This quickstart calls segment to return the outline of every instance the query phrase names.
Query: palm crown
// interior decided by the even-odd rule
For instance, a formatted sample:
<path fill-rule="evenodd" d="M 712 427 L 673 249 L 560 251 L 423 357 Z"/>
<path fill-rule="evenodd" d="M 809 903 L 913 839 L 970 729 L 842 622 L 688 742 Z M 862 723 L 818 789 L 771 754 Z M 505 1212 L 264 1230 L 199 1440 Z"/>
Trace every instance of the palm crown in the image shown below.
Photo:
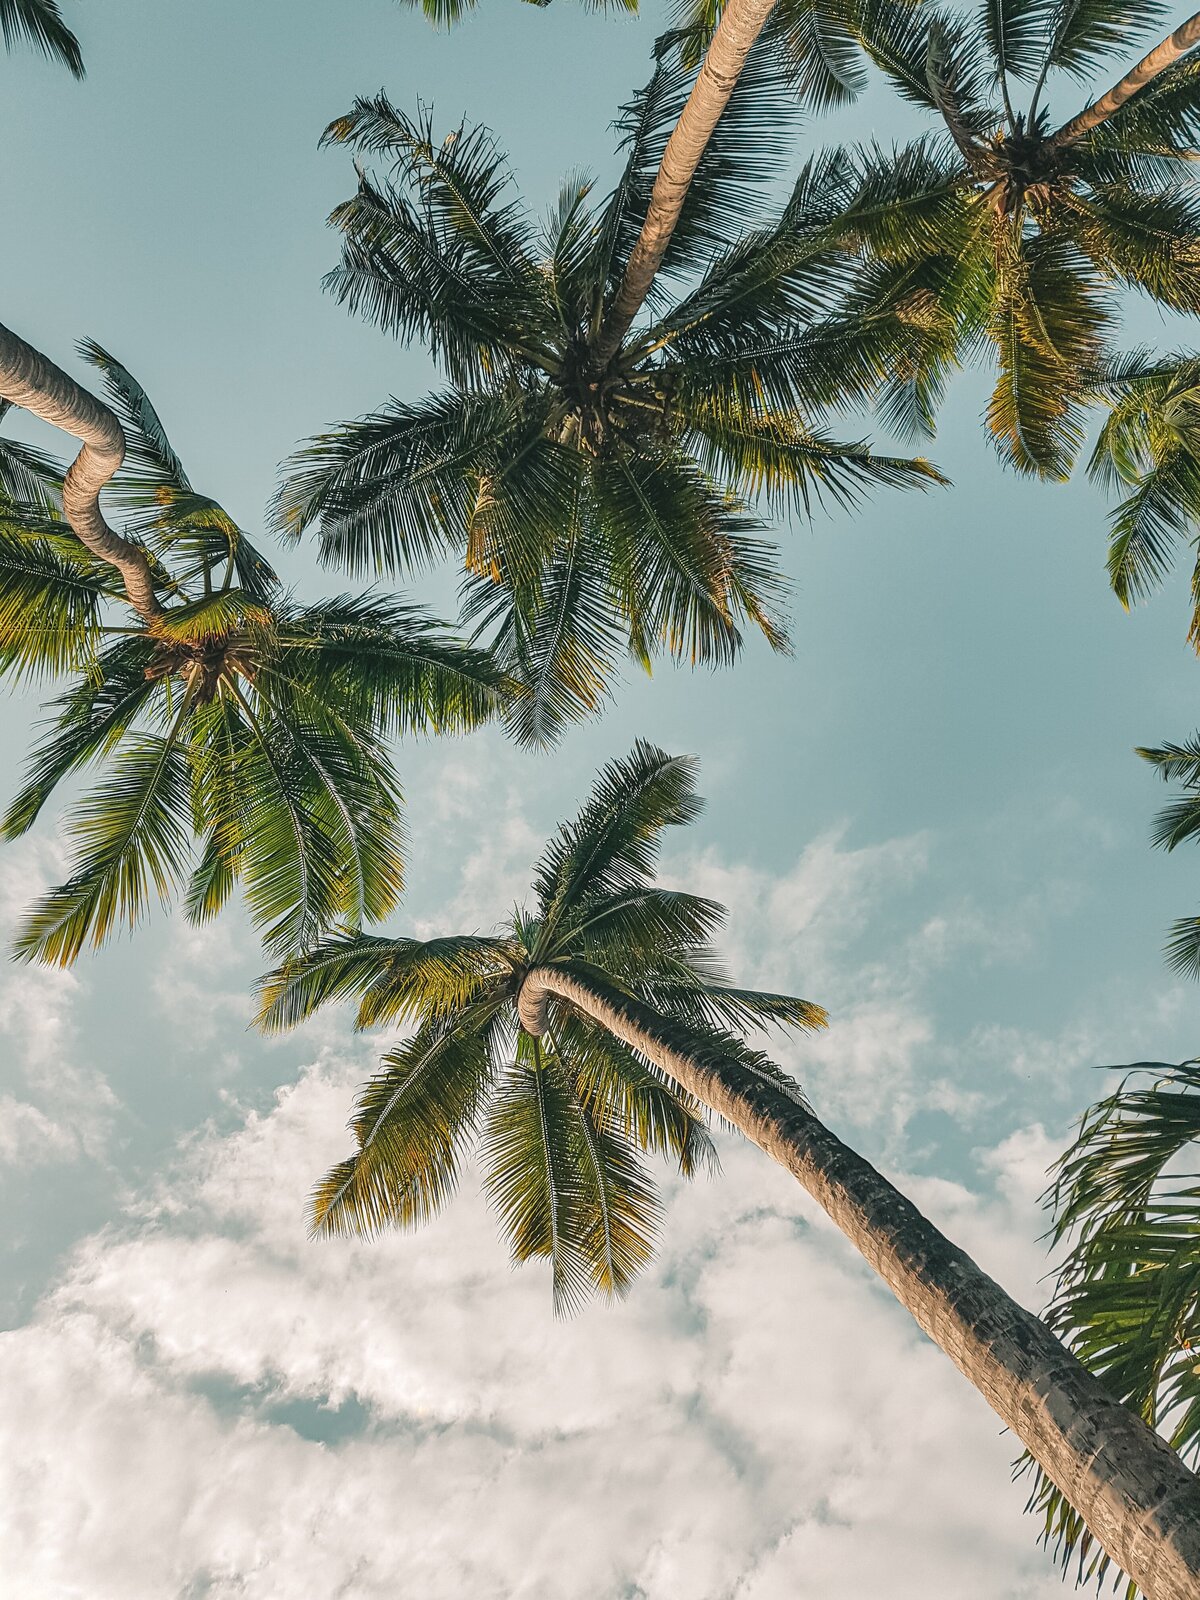
<path fill-rule="evenodd" d="M 1056 79 L 1091 83 L 1108 62 L 1161 22 L 1169 8 L 1071 0 L 987 0 L 972 18 L 900 0 L 866 0 L 858 7 L 842 7 L 868 54 L 907 100 L 939 117 L 942 129 L 891 153 L 869 148 L 843 158 L 857 171 L 858 191 L 847 217 L 846 240 L 864 259 L 857 309 L 882 330 L 892 321 L 898 364 L 886 397 L 893 421 L 928 429 L 948 373 L 964 355 L 990 343 L 999 368 L 987 421 L 1005 456 L 1020 469 L 1055 478 L 1067 475 L 1083 438 L 1083 408 L 1116 316 L 1113 289 L 1135 287 L 1178 311 L 1200 310 L 1200 207 L 1188 164 L 1200 122 L 1200 60 L 1187 52 L 1114 107 L 1058 126 L 1042 100 Z"/>
<path fill-rule="evenodd" d="M 707 899 L 654 886 L 659 835 L 697 816 L 693 763 L 639 742 L 629 758 L 606 765 L 576 820 L 558 829 L 535 870 L 533 907 L 517 910 L 498 933 L 434 938 L 332 937 L 264 979 L 260 1020 L 268 1029 L 293 1025 L 329 1001 L 358 995 L 358 1026 L 408 1024 L 413 1034 L 384 1057 L 380 1072 L 363 1090 L 352 1123 L 358 1149 L 319 1185 L 313 1201 L 313 1226 L 318 1233 L 369 1233 L 389 1225 L 413 1226 L 429 1218 L 453 1194 L 466 1155 L 477 1144 L 487 1191 L 516 1260 L 550 1258 L 557 1306 L 569 1307 L 590 1289 L 620 1295 L 652 1251 L 659 1207 L 639 1154 L 650 1150 L 671 1157 L 686 1176 L 713 1158 L 700 1107 L 649 1063 L 583 1014 L 558 1006 L 540 1039 L 519 1027 L 517 1004 L 525 973 L 547 965 L 585 982 L 593 992 L 637 998 L 695 1054 L 716 1051 L 744 1060 L 755 1074 L 780 1075 L 734 1035 L 772 1023 L 808 1028 L 823 1024 L 821 1009 L 797 998 L 729 987 L 709 940 L 724 918 L 723 908 Z"/>
<path fill-rule="evenodd" d="M 192 919 L 214 916 L 239 880 L 269 948 L 282 956 L 336 924 L 358 925 L 391 911 L 402 884 L 401 794 L 386 743 L 394 732 L 468 729 L 500 710 L 505 681 L 486 657 L 455 642 L 411 605 L 370 596 L 301 606 L 283 592 L 271 567 L 220 505 L 192 488 L 145 393 L 126 370 L 96 345 L 86 345 L 126 434 L 129 452 L 109 494 L 149 553 L 158 610 L 148 619 L 130 610 L 116 570 L 84 549 L 58 511 L 53 470 L 44 456 L 12 442 L 0 444 L 0 669 L 21 677 L 72 679 L 53 703 L 55 718 L 0 826 L 10 839 L 28 830 L 61 780 L 94 762 L 104 763 L 105 776 L 76 803 L 67 828 L 76 845 L 70 878 L 36 905 L 18 936 L 18 952 L 70 964 L 88 939 L 99 944 L 119 920 L 134 924 L 154 892 L 162 900 L 180 888 Z"/>
<path fill-rule="evenodd" d="M 422 338 L 446 373 L 449 386 L 413 406 L 398 401 L 314 440 L 292 460 L 278 502 L 279 528 L 296 535 L 317 524 L 323 560 L 363 572 L 409 571 L 452 551 L 464 557 L 463 611 L 531 691 L 518 710 L 518 731 L 527 739 L 551 738 L 568 718 L 598 705 L 622 648 L 647 669 L 656 650 L 715 664 L 732 658 L 748 621 L 780 647 L 782 578 L 746 497 L 762 491 L 773 505 L 807 507 L 813 493 L 851 501 L 868 483 L 922 484 L 937 476 L 925 462 L 892 459 L 830 438 L 807 420 L 813 406 L 864 394 L 878 377 L 843 331 L 825 326 L 852 267 L 825 235 L 834 212 L 825 161 L 806 165 L 780 218 L 767 227 L 756 222 L 791 112 L 790 90 L 769 46 L 756 51 L 700 163 L 651 300 L 649 323 L 633 329 L 611 357 L 600 354 L 607 310 L 641 225 L 659 161 L 691 81 L 673 35 L 659 42 L 655 74 L 618 123 L 629 158 L 612 196 L 595 206 L 584 178 L 571 179 L 542 230 L 508 193 L 509 173 L 489 134 L 462 127 L 437 145 L 428 119 L 409 119 L 382 98 L 361 101 L 325 137 L 391 160 L 386 180 L 361 175 L 358 193 L 333 214 L 344 236 L 342 263 L 327 280 L 341 300 L 398 336 Z"/>

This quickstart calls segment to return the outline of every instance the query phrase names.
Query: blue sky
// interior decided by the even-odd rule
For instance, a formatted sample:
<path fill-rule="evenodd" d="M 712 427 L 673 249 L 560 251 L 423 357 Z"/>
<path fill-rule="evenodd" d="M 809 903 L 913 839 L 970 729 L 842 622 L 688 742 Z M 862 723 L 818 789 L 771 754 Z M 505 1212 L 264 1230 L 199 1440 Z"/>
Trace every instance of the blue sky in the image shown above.
<path fill-rule="evenodd" d="M 349 1100 L 377 1050 L 334 1015 L 270 1045 L 248 1033 L 245 994 L 261 961 L 236 917 L 200 935 L 164 918 L 72 974 L 0 970 L 0 1185 L 11 1227 L 0 1278 L 7 1405 L 0 1426 L 0 1561 L 16 1596 L 462 1595 L 770 1600 L 777 1595 L 1036 1597 L 1060 1592 L 1006 1475 L 1013 1444 L 782 1175 L 755 1152 L 727 1143 L 723 1178 L 672 1196 L 660 1263 L 626 1306 L 555 1324 L 541 1273 L 511 1274 L 471 1184 L 452 1213 L 420 1236 L 355 1247 L 305 1242 L 302 1201 L 314 1177 L 345 1150 Z M 1193 732 L 1197 665 L 1186 644 L 1186 582 L 1127 617 L 1105 588 L 1103 501 L 1085 484 L 1033 486 L 1001 470 L 980 429 L 985 384 L 970 374 L 957 383 L 932 453 L 955 485 L 778 531 L 795 586 L 793 657 L 752 646 L 734 673 L 630 675 L 605 717 L 537 758 L 488 737 L 402 752 L 413 842 L 409 892 L 396 927 L 487 928 L 520 893 L 543 835 L 577 804 L 599 762 L 642 736 L 701 757 L 707 814 L 667 851 L 666 874 L 728 902 L 730 960 L 745 979 L 793 989 L 831 1007 L 829 1034 L 783 1054 L 830 1123 L 903 1184 L 1018 1295 L 1039 1303 L 1041 1174 L 1109 1062 L 1193 1053 L 1195 994 L 1161 965 L 1165 927 L 1200 899 L 1196 862 L 1150 851 L 1148 824 L 1164 793 L 1132 749 Z M 83 85 L 21 53 L 0 62 L 5 322 L 68 366 L 76 337 L 98 338 L 146 383 L 194 479 L 254 528 L 285 453 L 310 431 L 430 382 L 427 359 L 352 321 L 319 291 L 336 246 L 323 218 L 354 181 L 345 155 L 315 149 L 320 129 L 361 91 L 432 103 L 439 125 L 486 121 L 510 152 L 521 191 L 540 210 L 572 167 L 613 172 L 611 116 L 645 73 L 660 9 L 636 19 L 494 1 L 449 38 L 387 0 L 210 0 L 191 5 L 114 0 L 78 9 L 90 75 Z M 53 823 L 0 855 L 4 925 L 63 859 Z M 838 131 L 889 140 L 912 125 L 887 96 L 874 91 Z M 1130 339 L 1173 345 L 1188 335 L 1144 306 L 1130 308 Z M 20 698 L 0 708 L 11 770 L 38 711 Z M 306 594 L 335 585 L 300 551 L 281 563 Z M 453 584 L 442 575 L 418 592 L 445 606 Z M 809 122 L 797 150 L 834 133 Z"/>

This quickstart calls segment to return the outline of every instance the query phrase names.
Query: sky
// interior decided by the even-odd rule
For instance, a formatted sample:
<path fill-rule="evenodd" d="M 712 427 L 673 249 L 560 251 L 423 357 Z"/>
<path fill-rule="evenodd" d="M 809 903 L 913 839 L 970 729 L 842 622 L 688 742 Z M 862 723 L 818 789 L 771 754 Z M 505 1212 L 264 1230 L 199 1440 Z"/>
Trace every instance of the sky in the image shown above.
<path fill-rule="evenodd" d="M 341 1011 L 270 1042 L 249 1031 L 248 991 L 263 962 L 243 917 L 198 932 L 165 916 L 72 971 L 0 967 L 0 1201 L 7 1224 L 0 1279 L 0 1569 L 12 1600 L 492 1596 L 535 1600 L 779 1600 L 783 1598 L 1036 1600 L 1062 1591 L 1008 1472 L 1016 1444 L 785 1174 L 755 1149 L 723 1136 L 721 1176 L 686 1186 L 671 1178 L 660 1255 L 626 1303 L 555 1321 L 542 1270 L 511 1271 L 474 1181 L 426 1231 L 365 1244 L 309 1242 L 303 1204 L 314 1179 L 350 1149 L 345 1120 L 383 1041 L 355 1036 Z M 1165 792 L 1133 747 L 1190 736 L 1197 724 L 1185 577 L 1127 616 L 1105 587 L 1105 502 L 1088 484 L 1030 485 L 1000 467 L 980 428 L 986 385 L 973 373 L 956 384 L 931 453 L 954 485 L 777 530 L 794 587 L 792 657 L 751 645 L 733 672 L 630 674 L 604 716 L 539 757 L 492 734 L 402 749 L 412 854 L 396 931 L 486 930 L 523 894 L 543 838 L 578 806 L 598 765 L 642 737 L 699 756 L 706 814 L 664 851 L 664 877 L 728 904 L 727 957 L 740 980 L 802 994 L 830 1008 L 829 1031 L 779 1051 L 822 1115 L 1031 1308 L 1047 1295 L 1039 1192 L 1075 1116 L 1112 1081 L 1098 1067 L 1194 1054 L 1196 993 L 1162 964 L 1165 930 L 1200 901 L 1195 858 L 1151 851 L 1148 827 Z M 150 390 L 194 481 L 254 530 L 288 450 L 322 425 L 430 384 L 427 359 L 348 317 L 319 288 L 337 250 L 324 218 L 354 183 L 346 154 L 316 150 L 320 130 L 361 92 L 432 105 L 437 126 L 484 121 L 510 152 L 519 190 L 540 210 L 572 168 L 613 176 L 613 112 L 644 77 L 661 7 L 634 18 L 492 0 L 449 37 L 388 0 L 109 0 L 76 9 L 90 75 L 82 86 L 25 53 L 0 59 L 0 194 L 6 219 L 0 319 L 82 377 L 73 341 L 90 335 L 119 356 Z M 0 923 L 6 938 L 22 906 L 63 871 L 54 816 L 0 855 Z M 914 124 L 877 89 L 841 125 L 798 125 L 796 156 L 833 136 L 896 138 Z M 39 713 L 34 698 L 8 697 L 0 712 L 9 788 Z M 1189 335 L 1144 305 L 1130 308 L 1128 340 L 1172 347 Z M 279 563 L 303 595 L 336 585 L 301 549 Z M 453 583 L 436 574 L 414 592 L 445 609 Z"/>

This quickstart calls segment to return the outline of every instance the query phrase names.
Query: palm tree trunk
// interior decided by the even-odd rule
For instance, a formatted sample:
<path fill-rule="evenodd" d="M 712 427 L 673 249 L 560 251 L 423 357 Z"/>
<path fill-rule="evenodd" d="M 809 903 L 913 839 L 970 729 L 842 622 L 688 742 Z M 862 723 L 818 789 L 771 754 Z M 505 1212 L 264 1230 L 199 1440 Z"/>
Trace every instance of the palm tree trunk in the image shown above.
<path fill-rule="evenodd" d="M 1175 1452 L 1133 1412 L 1114 1399 L 1038 1318 L 1021 1307 L 875 1170 L 818 1122 L 799 1091 L 734 1059 L 683 1053 L 649 1009 L 613 990 L 548 966 L 528 973 L 519 996 L 520 1024 L 535 1037 L 544 1030 L 551 997 L 590 1017 L 735 1126 L 795 1176 L 879 1274 L 925 1332 L 955 1363 L 1053 1480 L 1112 1559 L 1151 1600 L 1195 1600 L 1200 1593 L 1200 1486 Z"/>
<path fill-rule="evenodd" d="M 141 547 L 120 536 L 106 524 L 99 505 L 99 492 L 122 465 L 126 446 L 123 431 L 114 413 L 23 340 L 0 323 L 0 396 L 74 435 L 83 446 L 64 479 L 62 497 L 64 516 L 82 544 L 94 555 L 119 570 L 129 602 L 147 622 L 161 614 L 147 557 Z"/>
<path fill-rule="evenodd" d="M 1200 42 L 1200 11 L 1192 16 L 1148 54 L 1103 96 L 1049 137 L 1048 145 L 1059 147 L 1078 140 L 1114 113 L 1134 95 Z"/>
<path fill-rule="evenodd" d="M 597 351 L 602 362 L 611 358 L 622 342 L 645 298 L 661 265 L 699 161 L 737 83 L 747 57 L 776 4 L 776 0 L 728 0 L 693 87 L 667 143 L 652 190 L 644 223 L 628 260 L 620 289 L 604 320 Z"/>

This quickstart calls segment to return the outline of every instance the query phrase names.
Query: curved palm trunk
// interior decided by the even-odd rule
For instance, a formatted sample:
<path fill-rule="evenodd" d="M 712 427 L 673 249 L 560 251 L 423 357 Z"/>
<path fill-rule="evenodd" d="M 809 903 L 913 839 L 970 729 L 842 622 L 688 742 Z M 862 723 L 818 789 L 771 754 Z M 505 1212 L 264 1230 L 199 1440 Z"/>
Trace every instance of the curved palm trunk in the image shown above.
<path fill-rule="evenodd" d="M 1200 11 L 1192 16 L 1148 54 L 1103 96 L 1052 135 L 1048 142 L 1052 146 L 1062 146 L 1078 140 L 1109 117 L 1139 91 L 1200 42 Z"/>
<path fill-rule="evenodd" d="M 615 354 L 646 297 L 664 257 L 697 166 L 737 82 L 748 55 L 776 4 L 776 0 L 728 0 L 686 104 L 669 138 L 654 183 L 644 223 L 629 257 L 620 289 L 604 320 L 597 353 L 603 362 Z"/>
<path fill-rule="evenodd" d="M 1200 1593 L 1200 1485 L 1165 1442 L 1103 1388 L 1039 1319 L 1017 1304 L 885 1179 L 820 1123 L 795 1089 L 735 1061 L 697 1058 L 674 1047 L 650 1010 L 612 990 L 545 966 L 528 973 L 518 999 L 521 1025 L 535 1037 L 545 1029 L 548 999 L 555 997 L 587 1015 L 733 1124 L 794 1175 L 875 1269 L 922 1328 L 978 1389 L 1081 1515 L 1101 1546 L 1151 1600 L 1195 1600 Z"/>
<path fill-rule="evenodd" d="M 64 479 L 62 498 L 65 517 L 82 544 L 94 555 L 119 570 L 129 602 L 147 622 L 161 614 L 147 557 L 141 547 L 123 538 L 108 526 L 99 507 L 99 492 L 122 465 L 126 446 L 123 431 L 114 413 L 23 340 L 0 323 L 0 396 L 74 435 L 83 446 Z"/>

